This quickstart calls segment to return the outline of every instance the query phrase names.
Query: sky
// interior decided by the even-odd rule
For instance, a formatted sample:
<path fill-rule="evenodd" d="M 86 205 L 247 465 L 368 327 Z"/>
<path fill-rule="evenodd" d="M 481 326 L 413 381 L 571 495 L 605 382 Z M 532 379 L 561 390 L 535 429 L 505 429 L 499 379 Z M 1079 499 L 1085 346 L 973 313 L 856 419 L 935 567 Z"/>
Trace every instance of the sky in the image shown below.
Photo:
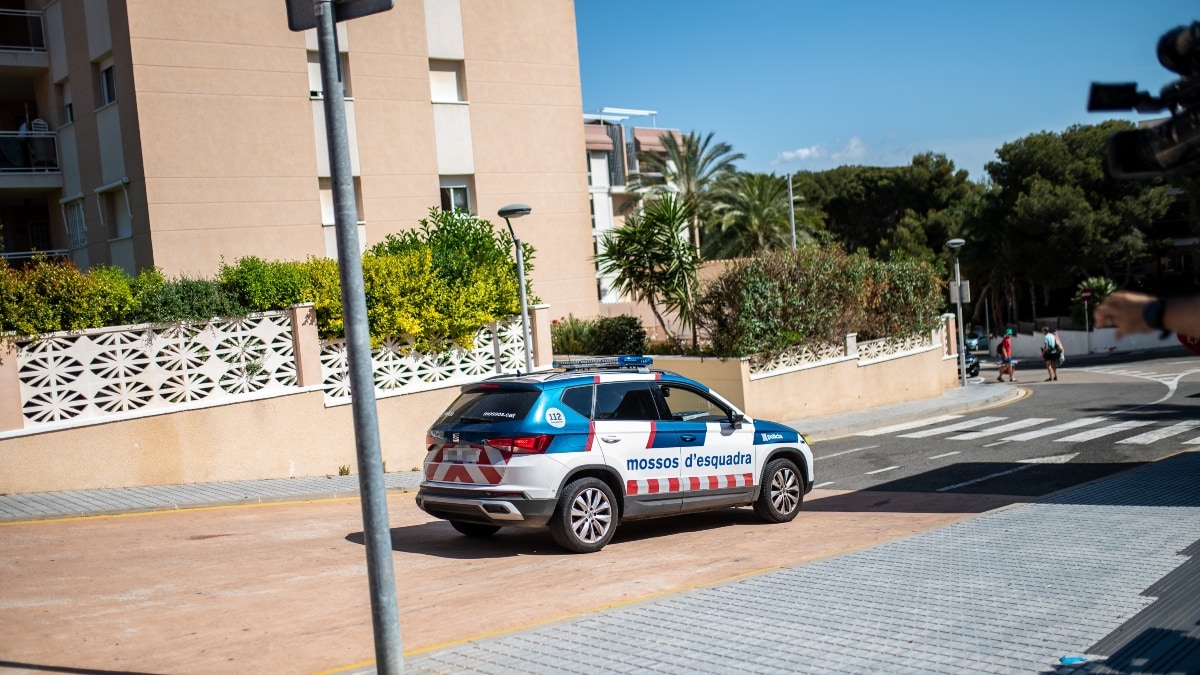
<path fill-rule="evenodd" d="M 1168 30 L 1200 19 L 1200 3 L 1195 0 L 1019 0 L 980 2 L 969 0 L 854 1 L 766 0 L 575 0 L 584 112 L 615 107 L 657 111 L 655 118 L 631 118 L 628 124 L 709 134 L 745 155 L 738 169 L 779 174 L 851 164 L 885 166 L 907 165 L 915 154 L 930 151 L 946 155 L 978 181 L 1002 144 L 1042 131 L 1060 132 L 1075 124 L 1095 124 L 1110 118 L 1151 119 L 1156 115 L 1086 112 L 1090 82 L 1134 82 L 1154 95 L 1179 76 L 1157 62 L 1157 40 Z"/>

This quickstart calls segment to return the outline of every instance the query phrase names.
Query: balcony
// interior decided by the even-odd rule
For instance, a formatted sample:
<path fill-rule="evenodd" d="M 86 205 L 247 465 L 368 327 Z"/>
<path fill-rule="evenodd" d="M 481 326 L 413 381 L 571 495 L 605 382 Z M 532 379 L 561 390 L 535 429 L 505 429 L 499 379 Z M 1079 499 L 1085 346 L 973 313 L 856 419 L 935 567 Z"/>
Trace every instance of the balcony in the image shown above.
<path fill-rule="evenodd" d="M 33 77 L 40 71 L 49 67 L 49 57 L 46 45 L 42 12 L 0 9 L 0 77 Z"/>
<path fill-rule="evenodd" d="M 62 188 L 62 177 L 58 155 L 58 139 L 55 131 L 0 131 L 0 189 L 27 189 L 40 190 Z"/>

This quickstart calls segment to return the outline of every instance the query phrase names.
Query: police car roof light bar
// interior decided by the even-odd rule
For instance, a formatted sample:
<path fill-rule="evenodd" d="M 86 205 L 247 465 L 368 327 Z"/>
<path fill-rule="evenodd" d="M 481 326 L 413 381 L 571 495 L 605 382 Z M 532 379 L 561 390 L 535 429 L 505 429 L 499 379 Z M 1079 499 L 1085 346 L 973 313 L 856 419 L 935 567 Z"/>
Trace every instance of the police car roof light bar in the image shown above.
<path fill-rule="evenodd" d="M 568 361 L 554 361 L 551 365 L 555 368 L 559 368 L 569 371 L 575 370 L 605 368 L 649 369 L 653 362 L 653 358 L 639 355 L 624 355 L 620 356 L 591 358 L 585 359 L 576 359 Z"/>

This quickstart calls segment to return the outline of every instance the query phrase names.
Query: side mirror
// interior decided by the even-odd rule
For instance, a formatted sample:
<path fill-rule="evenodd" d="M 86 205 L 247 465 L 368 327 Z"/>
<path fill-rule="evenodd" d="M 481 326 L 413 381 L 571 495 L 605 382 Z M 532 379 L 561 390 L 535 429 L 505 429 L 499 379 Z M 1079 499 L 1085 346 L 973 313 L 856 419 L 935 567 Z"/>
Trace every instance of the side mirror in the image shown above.
<path fill-rule="evenodd" d="M 744 414 L 738 413 L 731 413 L 729 418 L 731 426 L 735 429 L 739 429 L 742 428 L 745 418 Z"/>

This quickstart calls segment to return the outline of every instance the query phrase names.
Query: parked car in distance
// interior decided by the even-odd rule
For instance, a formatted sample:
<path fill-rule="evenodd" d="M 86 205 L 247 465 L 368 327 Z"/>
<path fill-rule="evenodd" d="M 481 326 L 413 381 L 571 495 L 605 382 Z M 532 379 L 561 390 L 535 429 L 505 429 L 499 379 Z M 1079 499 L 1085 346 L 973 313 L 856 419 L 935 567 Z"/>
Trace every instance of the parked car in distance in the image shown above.
<path fill-rule="evenodd" d="M 968 377 L 978 377 L 980 372 L 980 362 L 977 356 L 966 352 L 965 357 L 966 373 Z"/>
<path fill-rule="evenodd" d="M 650 370 L 651 357 L 621 356 L 556 363 L 553 371 L 501 375 L 462 387 L 461 394 L 428 430 L 424 476 L 416 498 L 417 506 L 469 537 L 488 537 L 504 527 L 548 527 L 555 541 L 569 551 L 584 553 L 602 550 L 621 522 L 719 508 L 749 506 L 768 524 L 794 520 L 814 482 L 813 457 L 806 436 L 787 426 L 748 416 L 707 386 L 669 371 Z"/>
<path fill-rule="evenodd" d="M 989 340 L 987 335 L 979 332 L 971 332 L 965 336 L 964 341 L 965 347 L 968 351 L 989 350 Z"/>

